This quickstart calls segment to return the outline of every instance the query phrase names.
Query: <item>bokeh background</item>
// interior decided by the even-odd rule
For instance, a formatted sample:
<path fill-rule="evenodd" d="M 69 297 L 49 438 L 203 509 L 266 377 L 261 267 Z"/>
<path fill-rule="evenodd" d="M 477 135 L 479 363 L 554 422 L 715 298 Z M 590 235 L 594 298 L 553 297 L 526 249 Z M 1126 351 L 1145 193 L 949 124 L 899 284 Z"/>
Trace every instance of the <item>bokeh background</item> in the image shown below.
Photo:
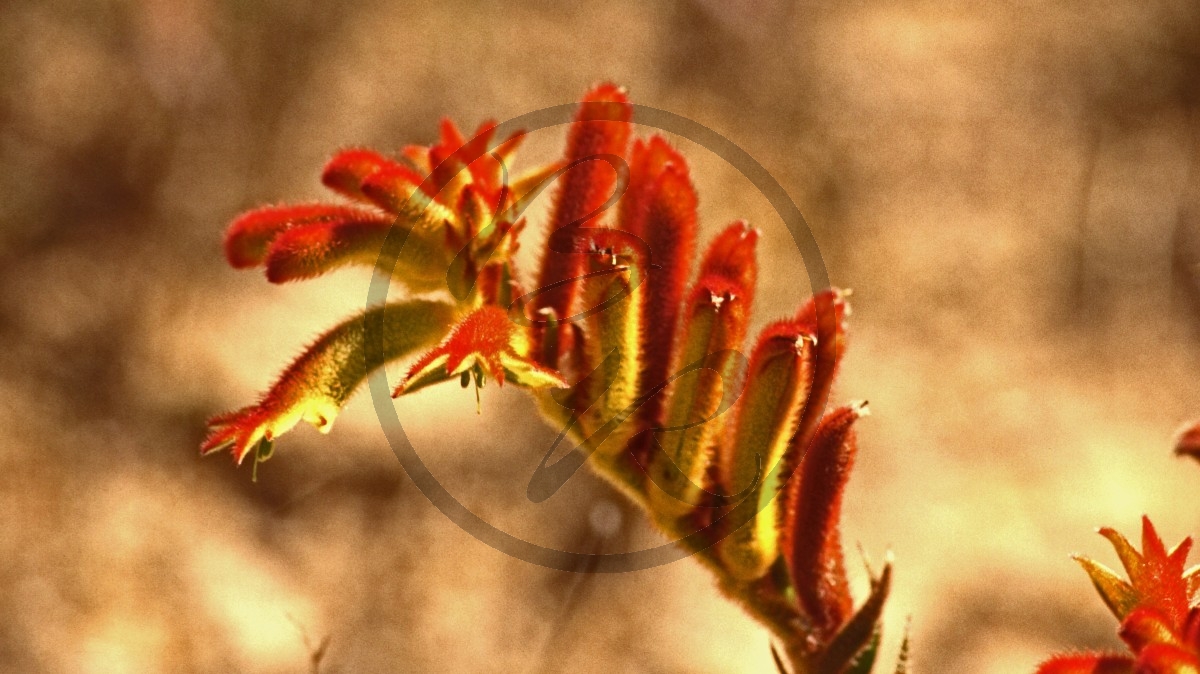
<path fill-rule="evenodd" d="M 224 225 L 240 210 L 265 202 L 319 198 L 319 167 L 337 147 L 430 142 L 442 114 L 468 125 L 573 100 L 601 78 L 626 84 L 635 100 L 704 122 L 749 151 L 787 188 L 806 215 L 834 283 L 855 289 L 851 342 L 837 398 L 871 400 L 873 415 L 860 425 L 860 459 L 847 496 L 844 531 L 876 561 L 891 548 L 898 564 L 885 648 L 890 662 L 908 615 L 919 672 L 1028 672 L 1045 654 L 1070 647 L 1116 647 L 1113 622 L 1067 553 L 1082 552 L 1117 563 L 1093 527 L 1106 523 L 1136 534 L 1140 514 L 1151 513 L 1170 543 L 1200 530 L 1200 468 L 1169 455 L 1173 430 L 1200 411 L 1200 296 L 1195 265 L 1200 259 L 1200 6 L 1186 0 L 793 3 L 783 0 L 496 4 L 460 2 L 8 1 L 0 5 L 0 664 L 2 672 L 773 672 L 765 632 L 720 597 L 702 569 L 687 561 L 633 574 L 593 575 L 540 569 L 485 547 L 442 517 L 409 481 L 387 446 L 366 395 L 355 400 L 327 438 L 305 427 L 286 436 L 253 485 L 248 467 L 196 456 L 206 416 L 248 403 L 313 335 L 364 304 L 369 273 L 354 271 L 284 288 L 226 268 L 218 245 Z M 486 389 L 480 417 L 472 394 L 448 386 L 398 404 L 412 442 L 446 486 L 481 516 L 532 541 L 565 549 L 617 551 L 656 545 L 659 537 L 604 484 L 582 473 L 541 506 L 525 500 L 525 483 L 554 436 L 517 391 Z M 764 229 L 764 275 L 756 323 L 790 312 L 809 290 L 801 258 L 764 198 L 722 160 L 681 139 L 693 163 L 705 234 L 740 216 Z M 564 137 L 560 127 L 530 138 L 529 161 L 554 157 Z"/>

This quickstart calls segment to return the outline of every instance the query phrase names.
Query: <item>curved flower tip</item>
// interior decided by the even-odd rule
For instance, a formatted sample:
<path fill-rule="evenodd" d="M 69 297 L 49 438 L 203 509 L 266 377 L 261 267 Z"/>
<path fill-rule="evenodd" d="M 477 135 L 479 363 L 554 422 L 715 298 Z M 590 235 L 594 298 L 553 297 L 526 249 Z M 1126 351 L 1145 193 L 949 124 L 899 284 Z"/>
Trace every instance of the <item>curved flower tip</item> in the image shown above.
<path fill-rule="evenodd" d="M 1179 431 L 1176 435 L 1174 446 L 1176 455 L 1183 456 L 1189 456 L 1196 460 L 1200 461 L 1200 421 L 1196 421 L 1189 424 Z"/>
<path fill-rule="evenodd" d="M 248 453 L 264 440 L 269 441 L 290 430 L 302 420 L 311 423 L 322 433 L 329 433 L 339 410 L 337 403 L 321 396 L 307 397 L 289 405 L 269 396 L 262 403 L 209 419 L 210 432 L 201 446 L 201 456 L 229 447 L 235 462 L 240 465 Z"/>
<path fill-rule="evenodd" d="M 210 433 L 201 446 L 201 454 L 207 454 L 229 447 L 238 463 L 263 440 L 270 441 L 291 429 L 301 420 L 310 422 L 322 432 L 328 432 L 340 409 L 366 377 L 377 368 L 435 342 L 446 330 L 454 316 L 453 307 L 447 303 L 425 300 L 412 300 L 373 308 L 340 324 L 320 337 L 288 367 L 258 403 L 209 420 Z"/>
<path fill-rule="evenodd" d="M 832 338 L 839 341 L 839 356 L 841 344 L 845 337 L 846 327 L 846 319 L 852 314 L 847 298 L 852 294 L 850 290 L 835 288 L 829 288 L 815 294 L 802 305 L 796 316 L 797 321 L 807 326 L 811 333 L 825 340 Z"/>
<path fill-rule="evenodd" d="M 628 102 L 628 93 L 624 87 L 608 82 L 601 82 L 590 90 L 581 100 L 577 120 L 582 121 L 610 121 L 629 124 L 632 114 L 632 108 Z"/>
<path fill-rule="evenodd" d="M 494 378 L 501 387 L 507 379 L 526 388 L 567 387 L 567 383 L 558 372 L 541 366 L 529 358 L 530 342 L 523 329 L 511 321 L 504 310 L 494 305 L 488 305 L 474 311 L 459 322 L 442 343 L 419 358 L 393 393 L 393 398 L 459 376 L 465 386 L 472 376 L 477 389 L 483 385 L 487 377 Z"/>
<path fill-rule="evenodd" d="M 751 306 L 757 279 L 756 247 L 760 232 L 744 220 L 738 220 L 728 226 L 713 239 L 709 245 L 700 266 L 699 277 L 721 277 L 733 281 L 742 289 L 746 305 Z"/>
<path fill-rule="evenodd" d="M 800 605 L 822 632 L 830 633 L 842 627 L 854 610 L 844 563 L 840 532 L 840 518 L 842 498 L 855 460 L 856 444 L 853 426 L 857 420 L 869 414 L 867 403 L 862 401 L 835 410 L 823 418 L 811 443 L 800 460 L 797 479 L 791 484 L 785 509 L 784 554 L 790 569 Z"/>
<path fill-rule="evenodd" d="M 851 292 L 830 287 L 813 295 L 798 311 L 796 318 L 817 340 L 817 370 L 814 383 L 813 412 L 820 414 L 824 409 L 845 349 L 847 330 L 847 318 L 851 312 L 847 299 Z M 809 426 L 813 420 L 809 419 L 805 426 Z"/>
<path fill-rule="evenodd" d="M 579 229 L 597 225 L 618 186 L 619 166 L 612 158 L 624 158 L 631 129 L 632 108 L 622 88 L 606 83 L 595 87 L 583 98 L 569 132 L 565 157 L 566 168 L 559 178 L 550 218 L 546 228 L 547 235 L 536 286 L 544 290 L 532 299 L 532 311 L 550 310 L 558 317 L 570 316 L 581 289 L 578 278 L 582 273 L 585 259 L 574 252 L 575 240 Z M 545 351 L 546 342 L 554 337 L 535 332 L 539 351 Z M 553 351 L 546 353 L 548 363 L 556 366 L 559 354 Z"/>
<path fill-rule="evenodd" d="M 282 205 L 261 207 L 244 213 L 233 220 L 227 230 L 224 241 L 224 251 L 231 266 L 238 269 L 254 267 L 264 263 L 269 247 L 278 235 L 296 226 L 318 223 L 370 222 L 382 219 L 377 211 L 347 206 L 319 204 L 302 205 Z"/>
<path fill-rule="evenodd" d="M 380 170 L 408 170 L 402 165 L 373 150 L 360 148 L 353 148 L 338 152 L 327 163 L 322 172 L 321 181 L 325 186 L 349 198 L 370 202 L 371 198 L 364 194 L 361 187 L 366 179 Z M 421 178 L 409 170 L 419 184 Z"/>

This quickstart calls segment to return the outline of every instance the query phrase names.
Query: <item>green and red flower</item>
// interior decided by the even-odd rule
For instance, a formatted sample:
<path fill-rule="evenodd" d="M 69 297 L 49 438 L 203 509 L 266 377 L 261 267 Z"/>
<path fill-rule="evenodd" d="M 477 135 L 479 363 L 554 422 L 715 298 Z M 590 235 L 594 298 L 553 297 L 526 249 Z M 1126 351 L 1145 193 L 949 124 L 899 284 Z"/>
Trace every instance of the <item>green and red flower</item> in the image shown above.
<path fill-rule="evenodd" d="M 1120 622 L 1119 635 L 1129 649 L 1131 654 L 1073 654 L 1054 657 L 1041 665 L 1036 674 L 1200 674 L 1200 566 L 1185 569 L 1187 558 L 1193 544 L 1189 537 L 1169 551 L 1148 518 L 1143 517 L 1142 552 L 1137 551 L 1124 536 L 1110 528 L 1103 528 L 1098 532 L 1111 542 L 1127 574 L 1127 580 L 1102 564 L 1081 556 L 1076 558 L 1088 574 L 1102 599 Z"/>
<path fill-rule="evenodd" d="M 869 672 L 875 660 L 882 607 L 890 586 L 890 564 L 872 579 L 871 595 L 857 608 L 850 594 L 839 531 L 840 501 L 856 452 L 853 424 L 866 413 L 865 402 L 825 411 L 845 344 L 846 292 L 823 290 L 755 338 L 748 358 L 739 351 L 746 347 L 757 277 L 757 231 L 740 220 L 724 228 L 708 244 L 693 274 L 699 231 L 696 193 L 685 158 L 663 137 L 633 138 L 633 109 L 621 88 L 603 83 L 585 95 L 569 131 L 563 160 L 509 176 L 522 133 L 497 139 L 495 123 L 484 123 L 470 139 L 445 120 L 435 145 L 405 147 L 397 159 L 366 149 L 343 150 L 327 164 L 321 182 L 342 197 L 341 203 L 267 206 L 235 218 L 225 237 L 225 253 L 234 268 L 263 267 L 270 283 L 307 279 L 355 264 L 390 274 L 408 295 L 339 324 L 314 342 L 255 404 L 212 419 L 203 453 L 229 448 L 238 463 L 254 450 L 256 463 L 268 455 L 273 440 L 303 419 L 326 431 L 350 396 L 373 370 L 420 353 L 394 391 L 397 396 L 456 379 L 478 391 L 489 380 L 531 390 L 549 421 L 564 426 L 597 471 L 646 508 L 654 521 L 705 560 L 725 590 L 772 630 L 797 673 Z M 527 275 L 514 263 L 527 205 L 549 186 L 553 198 L 538 269 Z M 367 329 L 380 330 L 380 350 L 367 350 Z"/>

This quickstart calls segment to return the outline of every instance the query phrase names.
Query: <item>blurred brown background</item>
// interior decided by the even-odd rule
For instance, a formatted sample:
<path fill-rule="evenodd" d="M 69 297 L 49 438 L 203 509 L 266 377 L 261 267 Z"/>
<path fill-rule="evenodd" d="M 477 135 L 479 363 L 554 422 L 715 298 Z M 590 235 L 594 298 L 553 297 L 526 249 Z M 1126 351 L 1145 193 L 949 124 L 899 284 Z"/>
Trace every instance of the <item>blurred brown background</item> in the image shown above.
<path fill-rule="evenodd" d="M 837 395 L 872 402 L 846 507 L 846 534 L 877 560 L 889 546 L 899 563 L 886 647 L 888 663 L 910 613 L 919 672 L 1025 672 L 1049 652 L 1068 647 L 1115 647 L 1114 624 L 1067 553 L 1081 551 L 1117 563 L 1091 527 L 1107 523 L 1133 534 L 1146 511 L 1171 543 L 1200 529 L 1200 468 L 1169 456 L 1172 431 L 1200 409 L 1200 291 L 1194 274 L 1200 257 L 1200 7 L 1193 2 L 866 2 L 810 4 L 771 0 L 606 5 L 338 2 L 9 1 L 0 5 L 0 567 L 0 670 L 15 672 L 309 672 L 318 650 L 320 672 L 772 672 L 765 633 L 719 597 L 701 568 L 687 561 L 639 573 L 592 576 L 536 568 L 491 550 L 450 524 L 412 485 L 387 447 L 367 397 L 356 398 L 328 438 L 303 427 L 285 437 L 255 484 L 224 457 L 197 458 L 205 417 L 250 402 L 310 337 L 365 303 L 366 271 L 280 288 L 226 268 L 218 246 L 224 225 L 239 210 L 268 201 L 318 198 L 320 165 L 339 146 L 430 142 L 441 114 L 469 125 L 573 100 L 600 78 L 626 84 L 636 102 L 677 112 L 718 130 L 761 160 L 805 211 L 835 284 L 855 288 L 852 343 Z M 529 540 L 566 549 L 630 550 L 659 543 L 657 535 L 595 478 L 581 474 L 543 505 L 525 500 L 525 483 L 553 437 L 518 392 L 486 389 L 480 418 L 471 394 L 449 386 L 399 404 L 411 441 L 450 490 L 480 515 Z M 693 160 L 706 233 L 741 215 L 764 228 L 765 271 L 756 322 L 787 313 L 809 292 L 797 252 L 763 198 L 734 170 L 701 148 L 679 141 Z M 552 128 L 531 139 L 527 160 L 553 157 L 563 132 Z"/>

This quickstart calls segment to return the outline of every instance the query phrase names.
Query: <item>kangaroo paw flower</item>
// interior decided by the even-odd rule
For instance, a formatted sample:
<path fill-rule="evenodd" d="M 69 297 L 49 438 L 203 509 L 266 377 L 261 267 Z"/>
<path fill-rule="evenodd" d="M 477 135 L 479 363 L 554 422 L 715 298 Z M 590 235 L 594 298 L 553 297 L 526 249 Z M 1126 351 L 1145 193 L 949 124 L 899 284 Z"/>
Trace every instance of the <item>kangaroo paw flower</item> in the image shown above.
<path fill-rule="evenodd" d="M 1036 674 L 1065 674 L 1099 672 L 1128 672 L 1132 674 L 1200 674 L 1200 584 L 1196 580 L 1200 575 L 1200 566 L 1185 571 L 1186 560 L 1193 541 L 1188 537 L 1171 550 L 1167 549 L 1148 517 L 1143 517 L 1142 548 L 1139 552 L 1123 535 L 1111 528 L 1102 528 L 1098 532 L 1111 542 L 1129 578 L 1123 579 L 1110 569 L 1088 558 L 1076 557 L 1091 579 L 1102 599 L 1120 622 L 1119 634 L 1131 651 L 1131 657 L 1096 654 L 1060 656 L 1048 660 L 1039 667 Z"/>
<path fill-rule="evenodd" d="M 529 340 L 522 329 L 511 321 L 505 311 L 495 306 L 485 306 L 475 311 L 456 324 L 442 343 L 419 358 L 392 395 L 397 396 L 416 391 L 429 385 L 469 375 L 473 377 L 477 389 L 489 378 L 494 379 L 501 387 L 507 380 L 525 388 L 566 387 L 567 383 L 559 374 L 541 366 L 529 358 Z"/>
<path fill-rule="evenodd" d="M 778 468 L 788 448 L 811 388 L 813 371 L 813 338 L 795 321 L 781 321 L 768 326 L 761 335 L 749 361 L 746 388 L 736 407 L 736 424 L 729 449 L 722 458 L 723 482 L 730 494 L 751 490 L 740 512 L 747 513 L 730 524 L 737 528 L 721 542 L 720 554 L 732 574 L 739 578 L 754 579 L 764 575 L 779 553 L 778 541 L 780 532 L 780 482 Z"/>
<path fill-rule="evenodd" d="M 548 228 L 547 250 L 541 262 L 538 287 L 545 290 L 534 298 L 532 312 L 548 309 L 561 319 L 574 315 L 578 292 L 577 280 L 582 274 L 585 258 L 578 252 L 577 239 L 580 229 L 595 225 L 594 221 L 604 210 L 606 203 L 615 198 L 619 166 L 615 163 L 623 158 L 630 133 L 632 109 L 623 90 L 611 84 L 601 84 L 585 96 L 569 133 L 565 171 L 561 178 Z M 557 362 L 546 362 L 550 367 L 557 367 Z M 539 348 L 541 336 L 536 334 Z"/>
<path fill-rule="evenodd" d="M 740 286 L 719 276 L 701 280 L 692 292 L 685 318 L 684 343 L 679 357 L 677 379 L 672 383 L 666 416 L 666 426 L 657 435 L 661 451 L 652 455 L 649 474 L 654 486 L 648 490 L 656 515 L 666 524 L 702 505 L 701 498 L 716 485 L 707 484 L 707 478 L 716 461 L 715 450 L 724 435 L 729 412 L 741 395 L 746 359 L 739 351 L 747 330 L 749 312 Z"/>
<path fill-rule="evenodd" d="M 665 384 L 670 366 L 674 362 L 678 316 L 693 261 L 697 228 L 697 198 L 685 159 L 660 136 L 654 135 L 647 141 L 636 141 L 631 152 L 629 186 L 620 204 L 619 227 L 644 241 L 649 253 L 645 284 L 646 299 L 643 305 L 641 348 L 643 359 L 639 388 L 648 392 Z M 659 423 L 665 395 L 654 395 L 646 402 L 638 414 L 651 423 Z"/>
<path fill-rule="evenodd" d="M 387 224 L 391 220 L 377 210 L 355 207 L 317 204 L 290 206 L 267 206 L 244 213 L 230 224 L 225 237 L 224 248 L 227 259 L 233 268 L 250 268 L 263 264 L 271 244 L 277 236 L 293 227 L 318 223 L 333 225 L 349 223 L 369 223 Z"/>
<path fill-rule="evenodd" d="M 856 446 L 852 425 L 867 412 L 866 403 L 839 408 L 823 419 L 811 444 L 800 463 L 799 473 L 792 481 L 787 506 L 784 550 L 800 605 L 819 632 L 829 634 L 841 628 L 853 609 L 844 563 L 839 524 L 842 495 L 854 461 Z"/>
<path fill-rule="evenodd" d="M 405 356 L 435 340 L 450 322 L 453 315 L 453 306 L 442 302 L 414 300 L 371 310 L 345 322 L 323 335 L 286 369 L 277 381 L 257 403 L 234 412 L 215 417 L 208 422 L 211 430 L 200 450 L 204 455 L 229 446 L 236 462 L 241 463 L 247 453 L 262 439 L 272 440 L 304 420 L 327 433 L 342 406 L 362 381 L 373 371 L 386 363 Z M 382 348 L 379 353 L 369 347 L 376 344 Z"/>
<path fill-rule="evenodd" d="M 263 267 L 271 283 L 301 281 L 348 267 L 372 267 L 408 298 L 354 317 L 324 334 L 289 366 L 257 403 L 211 420 L 204 454 L 228 447 L 238 462 L 253 452 L 256 465 L 270 456 L 276 438 L 304 419 L 326 432 L 355 389 L 373 369 L 420 352 L 393 391 L 395 397 L 455 379 L 479 395 L 487 380 L 531 391 L 544 414 L 582 454 L 596 455 L 590 466 L 636 501 L 663 530 L 702 557 L 721 584 L 779 639 L 778 667 L 808 674 L 869 674 L 880 644 L 880 616 L 891 585 L 891 560 L 857 609 L 848 589 L 839 530 L 840 506 L 856 451 L 852 425 L 866 410 L 857 404 L 826 411 L 845 344 L 846 293 L 832 289 L 815 293 L 793 316 L 768 325 L 744 356 L 758 277 L 757 230 L 740 220 L 718 232 L 697 264 L 698 194 L 686 158 L 662 136 L 633 139 L 633 108 L 622 88 L 604 82 L 586 93 L 567 131 L 566 150 L 559 161 L 513 170 L 523 131 L 501 137 L 496 122 L 484 121 L 470 137 L 444 118 L 431 145 L 407 145 L 395 156 L 355 147 L 333 154 L 320 180 L 342 203 L 266 206 L 234 218 L 225 236 L 225 255 L 235 268 Z M 1167 619 L 1161 631 L 1148 614 L 1126 632 L 1161 663 L 1178 663 L 1162 649 L 1192 647 L 1192 632 L 1178 626 L 1178 603 L 1132 575 L 1129 582 L 1086 562 L 1104 596 L 1123 616 L 1150 599 Z M 526 277 L 515 264 L 529 204 L 553 186 L 538 267 Z M 1168 569 L 1151 548 L 1137 564 Z M 1195 574 L 1180 576 L 1191 594 L 1199 581 Z M 906 645 L 896 674 L 906 670 Z"/>

